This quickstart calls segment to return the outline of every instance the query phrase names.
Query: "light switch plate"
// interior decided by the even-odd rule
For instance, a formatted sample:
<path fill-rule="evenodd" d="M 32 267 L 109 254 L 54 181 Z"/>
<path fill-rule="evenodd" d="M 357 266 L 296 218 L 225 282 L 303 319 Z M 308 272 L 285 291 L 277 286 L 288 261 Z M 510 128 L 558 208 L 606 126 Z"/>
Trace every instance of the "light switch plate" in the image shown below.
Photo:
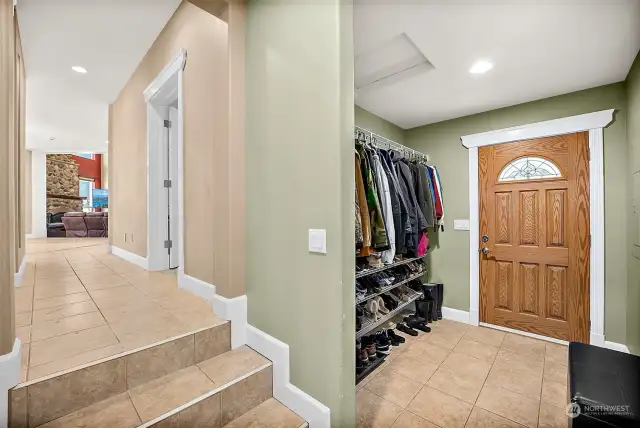
<path fill-rule="evenodd" d="M 454 220 L 454 230 L 470 230 L 470 221 L 467 219 L 458 219 Z"/>
<path fill-rule="evenodd" d="M 317 253 L 326 254 L 326 229 L 309 229 L 309 252 Z"/>

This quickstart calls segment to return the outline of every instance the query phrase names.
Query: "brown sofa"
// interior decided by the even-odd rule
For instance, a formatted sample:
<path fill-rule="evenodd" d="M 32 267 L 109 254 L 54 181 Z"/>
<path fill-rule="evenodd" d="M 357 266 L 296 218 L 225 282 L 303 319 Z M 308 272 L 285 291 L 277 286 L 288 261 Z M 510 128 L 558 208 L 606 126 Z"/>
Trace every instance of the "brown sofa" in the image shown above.
<path fill-rule="evenodd" d="M 85 222 L 87 227 L 88 237 L 107 237 L 107 223 L 108 219 L 103 215 L 106 213 L 98 212 L 90 212 L 85 215 Z"/>
<path fill-rule="evenodd" d="M 66 233 L 66 237 L 108 237 L 108 214 L 105 212 L 91 212 L 87 213 L 81 212 L 68 212 L 62 217 L 62 221 L 65 227 Z"/>

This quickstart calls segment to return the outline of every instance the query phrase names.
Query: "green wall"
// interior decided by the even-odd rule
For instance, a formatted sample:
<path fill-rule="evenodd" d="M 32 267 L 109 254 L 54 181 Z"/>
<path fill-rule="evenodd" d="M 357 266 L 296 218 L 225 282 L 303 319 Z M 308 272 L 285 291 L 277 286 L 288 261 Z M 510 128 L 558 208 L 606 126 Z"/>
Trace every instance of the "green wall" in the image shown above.
<path fill-rule="evenodd" d="M 360 127 L 361 127 L 381 136 L 401 144 L 404 144 L 405 136 L 405 130 L 387 121 L 364 109 L 356 105 L 355 108 L 355 124 Z"/>
<path fill-rule="evenodd" d="M 352 4 L 344 0 L 254 0 L 247 3 L 246 102 L 246 278 L 249 324 L 290 345 L 290 382 L 330 408 L 333 427 L 355 427 L 355 296 L 353 290 L 354 268 L 354 187 L 353 128 L 354 124 Z M 327 230 L 327 254 L 313 254 L 308 251 L 308 229 Z"/>
<path fill-rule="evenodd" d="M 629 214 L 629 242 L 627 306 L 627 345 L 633 353 L 640 355 L 640 76 L 640 55 L 638 55 L 627 78 L 626 84 L 628 105 L 627 122 L 627 137 L 629 145 L 629 197 L 630 203 Z M 637 206 L 634 210 L 633 203 Z"/>
<path fill-rule="evenodd" d="M 627 343 L 627 310 L 638 311 L 637 303 L 627 307 L 628 234 L 627 229 L 628 190 L 627 104 L 625 83 L 617 83 L 492 111 L 411 129 L 406 132 L 405 144 L 429 155 L 431 160 L 438 168 L 442 179 L 445 204 L 445 230 L 432 238 L 432 243 L 438 247 L 431 255 L 431 279 L 442 281 L 446 285 L 444 306 L 469 311 L 469 231 L 453 231 L 453 219 L 469 219 L 468 153 L 459 140 L 461 136 L 613 108 L 617 110 L 614 122 L 604 130 L 605 218 L 605 340 L 621 343 Z"/>

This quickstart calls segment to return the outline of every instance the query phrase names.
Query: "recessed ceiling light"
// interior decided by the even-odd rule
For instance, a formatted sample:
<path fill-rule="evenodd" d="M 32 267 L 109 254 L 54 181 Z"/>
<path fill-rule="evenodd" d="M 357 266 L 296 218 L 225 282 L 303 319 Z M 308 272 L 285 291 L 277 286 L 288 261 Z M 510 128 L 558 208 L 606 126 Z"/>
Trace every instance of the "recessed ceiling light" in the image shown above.
<path fill-rule="evenodd" d="M 86 74 L 88 72 L 87 69 L 84 68 L 79 66 L 73 66 L 72 69 L 74 71 L 81 74 Z"/>
<path fill-rule="evenodd" d="M 470 73 L 475 74 L 481 74 L 485 73 L 493 68 L 493 63 L 486 61 L 482 60 L 475 62 L 469 70 Z"/>

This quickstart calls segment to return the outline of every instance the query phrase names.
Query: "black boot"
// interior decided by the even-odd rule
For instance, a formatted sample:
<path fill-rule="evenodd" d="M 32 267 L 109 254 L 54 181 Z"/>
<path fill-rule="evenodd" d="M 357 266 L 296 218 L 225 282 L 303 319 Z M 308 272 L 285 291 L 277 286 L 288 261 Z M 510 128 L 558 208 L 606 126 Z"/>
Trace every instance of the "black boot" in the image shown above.
<path fill-rule="evenodd" d="M 423 284 L 424 300 L 430 302 L 429 309 L 430 314 L 427 318 L 430 322 L 438 320 L 437 314 L 437 310 L 438 292 L 436 284 L 432 284 L 426 283 L 428 284 Z"/>
<path fill-rule="evenodd" d="M 429 311 L 430 307 L 427 301 L 422 299 L 415 301 L 416 308 L 416 312 L 415 313 L 418 317 L 426 319 L 429 321 L 430 315 Z"/>
<path fill-rule="evenodd" d="M 436 283 L 437 291 L 437 309 L 436 307 L 437 314 L 437 318 L 438 320 L 442 319 L 442 310 L 443 300 L 444 290 L 443 283 L 438 283 L 437 285 Z"/>

